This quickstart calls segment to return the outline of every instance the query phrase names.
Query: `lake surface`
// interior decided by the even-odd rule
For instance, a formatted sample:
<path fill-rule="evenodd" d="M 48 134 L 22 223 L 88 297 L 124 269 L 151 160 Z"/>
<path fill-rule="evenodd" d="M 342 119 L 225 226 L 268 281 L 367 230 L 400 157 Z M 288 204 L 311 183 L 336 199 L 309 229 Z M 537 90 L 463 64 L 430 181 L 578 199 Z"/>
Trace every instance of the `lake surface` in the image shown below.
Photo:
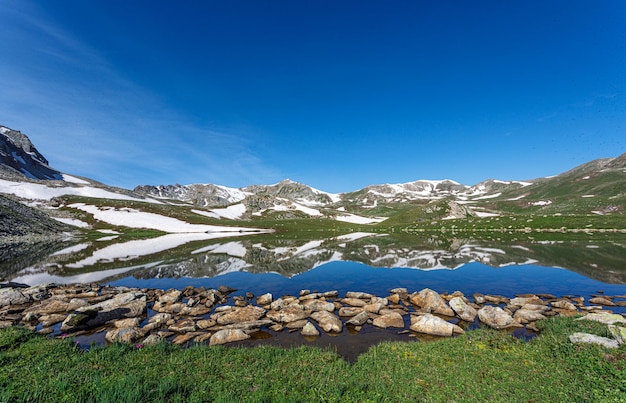
<path fill-rule="evenodd" d="M 493 236 L 485 239 L 472 239 L 427 235 L 354 233 L 321 239 L 311 235 L 295 239 L 285 236 L 262 235 L 213 239 L 200 234 L 174 234 L 151 239 L 119 242 L 114 234 L 103 234 L 103 239 L 87 242 L 32 246 L 20 251 L 3 251 L 0 263 L 0 276 L 5 280 L 33 285 L 45 282 L 66 283 L 97 283 L 141 288 L 182 289 L 188 286 L 215 288 L 224 285 L 238 289 L 232 295 L 272 293 L 275 298 L 284 295 L 298 295 L 300 290 L 323 291 L 338 290 L 340 297 L 348 291 L 363 291 L 385 297 L 392 288 L 404 287 L 413 292 L 428 287 L 441 293 L 459 291 L 470 297 L 476 292 L 510 297 L 527 293 L 590 297 L 594 295 L 626 295 L 626 238 L 581 235 L 576 238 L 552 238 L 542 239 Z M 315 339 L 305 339 L 297 333 L 262 331 L 242 345 L 273 344 L 284 346 L 307 344 L 333 348 L 351 362 L 373 344 L 386 340 L 427 340 L 426 336 L 399 334 L 394 330 L 384 330 L 367 326 L 356 335 L 347 328 L 339 335 L 323 334 Z M 79 336 L 82 345 L 104 341 L 104 334 Z M 533 337 L 522 328 L 516 331 L 518 337 Z M 626 307 L 614 307 L 612 311 L 626 313 Z"/>
<path fill-rule="evenodd" d="M 104 236 L 99 240 L 75 244 L 67 243 L 50 249 L 34 248 L 31 260 L 28 252 L 20 254 L 20 261 L 0 261 L 0 278 L 31 285 L 45 282 L 68 283 L 97 283 L 147 288 L 183 288 L 190 285 L 212 288 L 224 285 L 257 295 L 269 292 L 276 296 L 297 295 L 302 288 L 314 291 L 364 291 L 383 296 L 392 288 L 403 287 L 415 292 L 428 287 L 440 292 L 460 291 L 469 296 L 476 292 L 509 296 L 525 293 L 542 293 L 588 297 L 593 294 L 617 295 L 626 294 L 626 239 L 585 235 L 576 239 L 492 238 L 482 240 L 444 237 L 440 235 L 419 236 L 404 234 L 353 233 L 324 239 L 316 239 L 312 235 L 302 239 L 265 235 L 219 239 L 204 239 L 204 234 L 173 234 L 146 240 L 117 241 L 115 235 Z"/>

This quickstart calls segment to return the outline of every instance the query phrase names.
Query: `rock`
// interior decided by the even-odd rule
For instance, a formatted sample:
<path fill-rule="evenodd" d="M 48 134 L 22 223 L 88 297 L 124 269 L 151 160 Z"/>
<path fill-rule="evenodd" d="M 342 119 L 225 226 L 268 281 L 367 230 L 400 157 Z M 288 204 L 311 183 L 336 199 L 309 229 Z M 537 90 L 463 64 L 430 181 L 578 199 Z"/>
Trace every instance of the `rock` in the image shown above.
<path fill-rule="evenodd" d="M 339 316 L 344 317 L 352 317 L 364 311 L 364 309 L 363 308 L 355 307 L 343 307 L 339 309 L 338 314 Z"/>
<path fill-rule="evenodd" d="M 473 296 L 475 303 L 481 305 L 485 303 L 485 297 L 483 294 L 479 293 L 474 293 Z"/>
<path fill-rule="evenodd" d="M 219 345 L 228 343 L 233 342 L 245 340 L 250 338 L 250 336 L 240 329 L 224 329 L 217 332 L 211 336 L 209 343 L 211 346 L 215 345 Z"/>
<path fill-rule="evenodd" d="M 205 305 L 199 305 L 191 307 L 187 306 L 182 308 L 179 312 L 180 315 L 185 316 L 195 316 L 193 317 L 201 316 L 205 315 L 211 312 L 211 308 L 210 308 Z"/>
<path fill-rule="evenodd" d="M 235 309 L 217 318 L 217 323 L 221 325 L 227 325 L 232 323 L 247 322 L 259 319 L 265 314 L 265 309 L 259 307 L 250 305 L 245 307 Z"/>
<path fill-rule="evenodd" d="M 400 300 L 400 295 L 396 293 L 395 293 L 386 298 L 389 299 L 387 300 L 393 304 L 398 304 Z"/>
<path fill-rule="evenodd" d="M 79 308 L 89 305 L 89 303 L 87 300 L 80 298 L 72 298 L 69 302 L 67 308 L 65 309 L 69 312 L 76 310 Z"/>
<path fill-rule="evenodd" d="M 430 314 L 425 314 L 418 317 L 412 316 L 410 329 L 415 332 L 438 336 L 451 336 L 456 333 L 460 334 L 464 333 L 464 330 L 458 326 L 448 322 L 437 316 Z"/>
<path fill-rule="evenodd" d="M 341 300 L 342 303 L 353 307 L 362 307 L 366 305 L 367 303 L 365 300 L 357 298 L 345 298 Z"/>
<path fill-rule="evenodd" d="M 110 343 L 116 343 L 116 342 L 129 344 L 134 342 L 138 340 L 141 336 L 140 332 L 135 328 L 115 328 L 106 332 L 105 339 Z"/>
<path fill-rule="evenodd" d="M 265 316 L 276 322 L 281 323 L 285 323 L 292 322 L 303 319 L 307 318 L 309 315 L 309 311 L 306 311 L 302 305 L 297 304 L 288 306 L 278 311 L 268 311 Z"/>
<path fill-rule="evenodd" d="M 569 336 L 570 342 L 575 343 L 583 343 L 596 344 L 606 348 L 618 348 L 619 344 L 616 340 L 585 333 L 575 333 Z"/>
<path fill-rule="evenodd" d="M 426 288 L 417 293 L 415 293 L 410 296 L 410 302 L 430 312 L 448 316 L 454 316 L 454 311 L 449 307 L 444 299 L 436 292 L 430 289 Z"/>
<path fill-rule="evenodd" d="M 370 299 L 375 296 L 373 295 L 368 293 L 362 292 L 347 292 L 345 296 L 346 299 L 352 299 L 350 298 L 361 299 Z"/>
<path fill-rule="evenodd" d="M 273 297 L 271 293 L 267 293 L 257 297 L 256 302 L 257 305 L 262 306 L 268 305 L 272 303 L 273 299 Z"/>
<path fill-rule="evenodd" d="M 456 314 L 463 320 L 469 322 L 474 322 L 477 313 L 476 309 L 466 303 L 464 299 L 460 297 L 454 297 L 449 301 L 449 305 Z"/>
<path fill-rule="evenodd" d="M 59 300 L 46 300 L 40 304 L 34 305 L 28 308 L 24 311 L 25 313 L 30 312 L 34 312 L 43 315 L 57 313 L 65 313 L 68 309 L 70 303 Z"/>
<path fill-rule="evenodd" d="M 4 320 L 0 320 L 0 329 L 3 329 L 11 327 L 13 324 L 13 322 L 11 321 Z"/>
<path fill-rule="evenodd" d="M 43 327 L 50 327 L 55 324 L 62 322 L 66 319 L 66 315 L 64 314 L 51 314 L 47 315 L 42 315 L 39 319 Z"/>
<path fill-rule="evenodd" d="M 374 297 L 371 298 L 370 304 L 379 304 L 382 306 L 387 306 L 389 302 L 388 299 L 389 298 L 383 298 L 374 296 Z"/>
<path fill-rule="evenodd" d="M 180 290 L 170 289 L 160 296 L 158 300 L 161 304 L 171 304 L 179 302 L 182 300 L 183 294 Z"/>
<path fill-rule="evenodd" d="M 535 296 L 532 296 L 528 297 L 518 297 L 514 298 L 509 301 L 509 304 L 515 306 L 522 307 L 529 304 L 540 305 L 544 305 L 548 304 L 539 298 L 540 297 Z"/>
<path fill-rule="evenodd" d="M 158 313 L 149 318 L 149 323 L 155 323 L 164 324 L 170 320 L 172 319 L 172 315 L 168 313 Z"/>
<path fill-rule="evenodd" d="M 194 338 L 194 342 L 199 343 L 205 343 L 209 341 L 212 334 L 210 333 L 201 333 Z"/>
<path fill-rule="evenodd" d="M 622 316 L 618 314 L 604 313 L 590 313 L 575 320 L 590 320 L 598 322 L 605 324 L 610 325 L 617 323 L 626 323 L 626 319 Z"/>
<path fill-rule="evenodd" d="M 370 318 L 370 314 L 365 311 L 363 311 L 354 316 L 345 323 L 356 326 L 361 326 L 366 323 L 369 318 Z"/>
<path fill-rule="evenodd" d="M 25 304 L 31 301 L 30 296 L 24 295 L 19 289 L 15 288 L 0 288 L 0 307 L 11 305 L 20 305 Z"/>
<path fill-rule="evenodd" d="M 569 301 L 567 300 L 559 300 L 551 303 L 552 307 L 556 308 L 569 310 L 572 311 L 576 311 L 577 309 L 575 305 Z"/>
<path fill-rule="evenodd" d="M 609 325 L 608 328 L 610 332 L 613 337 L 618 343 L 620 345 L 622 345 L 626 343 L 626 327 L 622 327 L 614 325 Z"/>
<path fill-rule="evenodd" d="M 182 333 L 195 332 L 197 328 L 196 329 L 196 325 L 194 321 L 190 319 L 183 319 L 168 327 L 169 330 L 178 333 Z"/>
<path fill-rule="evenodd" d="M 216 326 L 217 322 L 216 320 L 212 319 L 206 319 L 202 320 L 199 320 L 196 324 L 199 329 L 204 329 L 202 330 L 208 329 L 214 326 Z"/>
<path fill-rule="evenodd" d="M 326 298 L 334 298 L 338 297 L 338 292 L 337 290 L 333 290 L 331 291 L 324 292 L 320 295 L 323 297 Z"/>
<path fill-rule="evenodd" d="M 305 301 L 302 305 L 308 310 L 315 312 L 316 311 L 323 311 L 334 312 L 335 308 L 335 306 L 332 302 L 328 302 L 320 300 L 310 300 L 309 301 Z"/>
<path fill-rule="evenodd" d="M 495 304 L 508 304 L 510 300 L 510 299 L 503 296 L 495 295 L 485 295 L 484 298 L 486 302 L 489 302 Z"/>
<path fill-rule="evenodd" d="M 513 317 L 518 323 L 525 324 L 530 322 L 534 322 L 540 320 L 547 319 L 540 311 L 536 310 L 530 310 L 522 308 L 515 312 Z"/>
<path fill-rule="evenodd" d="M 112 324 L 117 328 L 138 328 L 141 322 L 141 318 L 127 318 L 125 319 L 115 320 Z"/>
<path fill-rule="evenodd" d="M 150 345 L 155 345 L 159 343 L 164 342 L 165 340 L 162 336 L 154 334 L 151 334 L 144 339 L 142 343 L 143 344 L 147 346 Z"/>
<path fill-rule="evenodd" d="M 180 334 L 176 336 L 175 336 L 171 343 L 173 343 L 177 345 L 183 345 L 190 341 L 198 336 L 198 334 L 194 332 L 190 333 Z"/>
<path fill-rule="evenodd" d="M 589 299 L 589 303 L 597 305 L 610 306 L 614 306 L 616 305 L 613 301 L 608 298 L 604 297 L 597 297 Z"/>
<path fill-rule="evenodd" d="M 386 304 L 384 305 L 378 302 L 377 303 L 373 303 L 367 304 L 362 307 L 366 312 L 368 312 L 376 314 L 380 312 Z"/>
<path fill-rule="evenodd" d="M 60 329 L 62 331 L 69 331 L 82 328 L 88 328 L 87 324 L 98 316 L 98 311 L 92 311 L 84 310 L 86 311 L 70 313 L 63 322 Z M 104 324 L 105 322 L 101 323 Z"/>
<path fill-rule="evenodd" d="M 547 305 L 527 304 L 523 306 L 522 309 L 527 310 L 542 312 L 546 312 L 550 310 L 550 309 Z"/>
<path fill-rule="evenodd" d="M 304 290 L 300 290 L 299 295 L 300 297 L 305 296 L 311 293 L 311 291 L 307 289 L 302 289 Z"/>
<path fill-rule="evenodd" d="M 321 311 L 310 314 L 311 318 L 318 322 L 319 326 L 326 332 L 335 332 L 340 333 L 343 328 L 343 324 L 340 318 L 334 314 L 327 311 Z"/>
<path fill-rule="evenodd" d="M 244 322 L 235 323 L 223 326 L 222 329 L 237 329 L 246 330 L 257 329 L 266 326 L 272 325 L 274 322 L 268 319 L 259 319 L 261 320 L 256 320 Z"/>
<path fill-rule="evenodd" d="M 237 289 L 222 285 L 218 287 L 218 291 L 223 294 L 227 295 L 233 292 L 237 291 Z"/>
<path fill-rule="evenodd" d="M 402 315 L 394 312 L 388 314 L 376 317 L 373 321 L 373 325 L 380 328 L 386 328 L 390 327 L 397 328 L 404 328 L 404 321 Z"/>
<path fill-rule="evenodd" d="M 408 289 L 406 288 L 395 288 L 388 291 L 392 294 L 397 294 L 401 296 L 404 295 L 408 295 Z"/>
<path fill-rule="evenodd" d="M 307 322 L 302 329 L 301 333 L 303 336 L 312 337 L 318 336 L 321 334 L 320 333 L 317 329 L 311 322 L 307 321 Z"/>
<path fill-rule="evenodd" d="M 512 316 L 499 307 L 489 306 L 485 306 L 478 311 L 478 316 L 480 321 L 490 327 L 497 329 L 502 329 L 510 327 L 519 326 L 519 324 L 514 320 Z"/>
<path fill-rule="evenodd" d="M 305 326 L 308 321 L 307 319 L 303 319 L 294 322 L 290 322 L 285 325 L 286 328 L 289 329 L 301 329 Z"/>
<path fill-rule="evenodd" d="M 38 320 L 40 315 L 34 312 L 29 312 L 25 314 L 22 320 L 25 322 L 33 322 Z"/>

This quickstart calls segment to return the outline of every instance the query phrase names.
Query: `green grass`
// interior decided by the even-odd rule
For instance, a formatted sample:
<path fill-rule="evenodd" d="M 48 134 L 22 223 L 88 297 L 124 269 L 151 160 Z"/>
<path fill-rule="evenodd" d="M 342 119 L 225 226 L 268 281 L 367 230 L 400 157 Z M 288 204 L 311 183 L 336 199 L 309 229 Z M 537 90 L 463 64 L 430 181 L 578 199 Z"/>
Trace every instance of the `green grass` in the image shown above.
<path fill-rule="evenodd" d="M 200 346 L 184 349 L 167 344 L 141 348 L 118 345 L 84 352 L 68 340 L 49 339 L 18 328 L 0 330 L 0 401 L 259 401 L 500 401 L 504 402 L 601 401 L 626 401 L 626 347 L 610 351 L 595 346 L 573 345 L 566 338 L 576 330 L 606 335 L 606 326 L 564 318 L 558 318 L 540 322 L 543 334 L 529 342 L 523 342 L 503 332 L 484 329 L 471 331 L 460 337 L 433 342 L 385 343 L 374 347 L 351 366 L 331 351 L 307 347 L 288 349 L 273 347 L 237 348 Z"/>

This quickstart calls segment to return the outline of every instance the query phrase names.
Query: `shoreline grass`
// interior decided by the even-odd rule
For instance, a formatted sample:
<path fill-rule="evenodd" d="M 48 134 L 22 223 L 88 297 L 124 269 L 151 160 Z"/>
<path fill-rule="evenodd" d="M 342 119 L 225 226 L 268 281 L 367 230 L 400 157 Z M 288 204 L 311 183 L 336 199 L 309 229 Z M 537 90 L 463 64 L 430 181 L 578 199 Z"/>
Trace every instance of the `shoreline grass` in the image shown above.
<path fill-rule="evenodd" d="M 431 342 L 386 342 L 373 347 L 351 366 L 332 351 L 312 347 L 284 348 L 267 346 L 250 348 L 243 347 L 197 346 L 185 349 L 169 344 L 142 347 L 117 345 L 83 351 L 70 339 L 60 340 L 47 338 L 16 327 L 0 330 L 0 401 L 99 401 L 369 401 L 487 401 L 626 401 L 626 346 L 611 351 L 595 346 L 570 344 L 567 336 L 578 331 L 607 335 L 606 326 L 594 322 L 576 321 L 570 318 L 552 318 L 539 323 L 542 333 L 530 342 L 523 342 L 506 333 L 487 329 L 472 330 L 462 336 Z"/>

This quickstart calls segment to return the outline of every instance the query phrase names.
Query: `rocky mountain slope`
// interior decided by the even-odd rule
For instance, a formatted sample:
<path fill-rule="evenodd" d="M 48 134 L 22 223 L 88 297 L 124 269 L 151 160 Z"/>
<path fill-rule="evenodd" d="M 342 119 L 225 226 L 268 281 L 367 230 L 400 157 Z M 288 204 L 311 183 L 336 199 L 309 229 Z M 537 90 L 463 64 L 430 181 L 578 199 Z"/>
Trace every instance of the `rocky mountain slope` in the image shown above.
<path fill-rule="evenodd" d="M 53 168 L 49 167 L 48 162 L 44 156 L 36 149 L 27 136 L 18 131 L 10 129 L 4 126 L 0 125 L 0 169 L 4 174 L 19 178 L 22 177 L 47 180 L 54 179 L 62 179 L 61 173 Z"/>

